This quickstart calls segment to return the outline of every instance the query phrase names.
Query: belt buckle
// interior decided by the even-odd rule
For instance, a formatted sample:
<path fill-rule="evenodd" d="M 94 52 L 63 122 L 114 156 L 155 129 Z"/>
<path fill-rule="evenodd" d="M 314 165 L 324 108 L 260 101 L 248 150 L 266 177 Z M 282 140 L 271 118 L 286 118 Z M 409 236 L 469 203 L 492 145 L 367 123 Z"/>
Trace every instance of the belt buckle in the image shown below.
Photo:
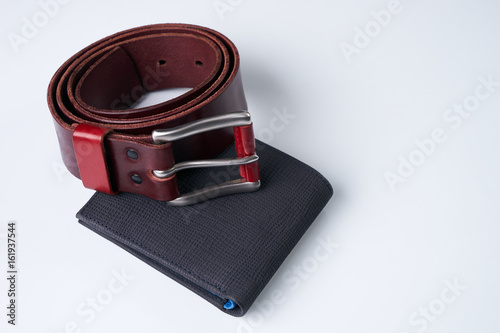
<path fill-rule="evenodd" d="M 152 132 L 153 143 L 160 144 L 171 142 L 204 132 L 215 130 L 227 127 L 235 127 L 235 140 L 238 131 L 245 127 L 251 129 L 252 141 L 254 142 L 252 125 L 250 113 L 246 111 L 238 111 L 231 113 L 210 117 L 190 122 L 183 125 L 168 129 L 157 129 Z M 216 185 L 207 187 L 184 194 L 182 194 L 177 198 L 167 202 L 169 205 L 178 206 L 185 206 L 222 196 L 232 194 L 250 192 L 258 190 L 261 185 L 260 177 L 257 170 L 257 176 L 251 176 L 249 180 L 244 178 L 229 181 Z M 167 178 L 175 174 L 181 170 L 196 168 L 216 167 L 225 166 L 238 166 L 247 165 L 258 161 L 259 157 L 255 153 L 255 145 L 253 144 L 253 148 L 251 152 L 246 151 L 244 156 L 237 150 L 239 158 L 196 160 L 177 163 L 169 169 L 165 170 L 153 170 L 153 174 L 159 178 Z"/>

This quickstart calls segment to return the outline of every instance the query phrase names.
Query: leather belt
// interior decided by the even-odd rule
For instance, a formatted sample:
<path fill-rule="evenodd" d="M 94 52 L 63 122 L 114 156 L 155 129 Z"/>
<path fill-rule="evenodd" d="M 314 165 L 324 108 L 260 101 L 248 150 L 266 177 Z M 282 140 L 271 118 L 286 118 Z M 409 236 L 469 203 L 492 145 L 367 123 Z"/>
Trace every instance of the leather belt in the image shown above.
<path fill-rule="evenodd" d="M 227 194 L 257 190 L 261 185 L 251 118 L 248 113 L 239 70 L 239 57 L 236 47 L 226 37 L 215 31 L 203 27 L 180 24 L 159 24 L 130 29 L 105 38 L 81 50 L 62 65 L 51 80 L 48 90 L 48 104 L 53 117 L 64 163 L 71 173 L 82 180 L 85 187 L 106 193 L 131 192 L 176 205 L 184 205 Z M 203 188 L 187 194 L 180 194 L 177 184 L 177 171 L 197 167 L 210 167 L 239 164 L 241 179 Z M 133 106 L 145 93 L 175 87 L 193 88 L 181 96 L 156 105 L 134 109 Z M 235 140 L 237 158 L 218 160 L 211 159 Z"/>

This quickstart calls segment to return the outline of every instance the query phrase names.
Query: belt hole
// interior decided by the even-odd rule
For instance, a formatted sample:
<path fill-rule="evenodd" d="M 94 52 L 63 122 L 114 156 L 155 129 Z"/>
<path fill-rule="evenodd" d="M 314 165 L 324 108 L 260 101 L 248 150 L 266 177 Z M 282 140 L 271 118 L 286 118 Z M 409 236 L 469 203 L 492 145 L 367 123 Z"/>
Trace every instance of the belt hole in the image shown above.
<path fill-rule="evenodd" d="M 131 177 L 131 179 L 134 183 L 139 184 L 143 183 L 142 182 L 142 178 L 137 174 L 133 174 Z"/>
<path fill-rule="evenodd" d="M 203 67 L 203 62 L 198 60 L 196 62 L 195 60 L 195 65 L 199 67 Z"/>
<path fill-rule="evenodd" d="M 166 64 L 166 60 L 162 60 L 164 59 L 158 61 L 158 65 L 162 66 Z"/>
<path fill-rule="evenodd" d="M 135 160 L 137 160 L 139 156 L 138 152 L 132 149 L 128 149 L 130 150 L 127 150 L 127 155 L 130 159 Z"/>

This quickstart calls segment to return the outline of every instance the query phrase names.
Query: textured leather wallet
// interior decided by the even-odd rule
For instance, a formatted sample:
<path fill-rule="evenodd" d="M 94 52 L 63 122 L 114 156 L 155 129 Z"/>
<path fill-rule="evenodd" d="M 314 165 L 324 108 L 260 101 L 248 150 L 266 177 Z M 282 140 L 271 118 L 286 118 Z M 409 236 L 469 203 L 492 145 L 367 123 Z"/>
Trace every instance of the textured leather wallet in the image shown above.
<path fill-rule="evenodd" d="M 239 55 L 234 45 L 221 33 L 202 27 L 183 24 L 159 24 L 126 30 L 105 38 L 85 48 L 73 56 L 60 67 L 49 84 L 48 103 L 54 122 L 64 163 L 71 173 L 82 180 L 84 186 L 98 191 L 77 215 L 81 223 L 198 294 L 228 314 L 240 316 L 245 313 L 296 243 L 332 196 L 331 186 L 317 171 L 264 143 L 255 141 L 252 122 L 248 113 L 239 70 Z M 133 108 L 145 93 L 174 87 L 191 87 L 188 92 L 171 100 L 147 107 Z"/>
<path fill-rule="evenodd" d="M 115 196 L 97 192 L 77 215 L 81 223 L 129 252 L 199 295 L 223 311 L 234 316 L 243 316 L 292 249 L 332 196 L 332 189 L 327 180 L 312 168 L 290 156 L 266 144 L 258 142 L 257 147 L 260 156 L 262 187 L 256 192 L 225 196 L 191 206 L 173 207 L 166 203 L 135 194 L 121 193 Z M 197 170 L 183 173 L 181 188 L 188 190 L 195 188 L 215 179 L 222 181 L 239 171 L 224 169 L 208 179 L 205 172 Z M 234 145 L 222 153 L 219 158 L 231 156 L 234 150 Z"/>

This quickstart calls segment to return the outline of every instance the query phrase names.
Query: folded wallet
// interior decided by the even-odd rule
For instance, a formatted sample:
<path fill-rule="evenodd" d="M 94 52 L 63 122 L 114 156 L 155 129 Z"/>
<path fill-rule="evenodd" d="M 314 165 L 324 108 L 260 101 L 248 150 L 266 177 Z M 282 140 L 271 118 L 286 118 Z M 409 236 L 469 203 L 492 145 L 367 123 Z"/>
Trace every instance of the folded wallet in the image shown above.
<path fill-rule="evenodd" d="M 264 143 L 257 141 L 262 186 L 258 191 L 220 197 L 189 206 L 177 207 L 136 194 L 124 193 L 113 195 L 97 192 L 77 214 L 80 223 L 121 247 L 151 266 L 194 292 L 228 314 L 235 316 L 244 315 L 284 260 L 332 196 L 333 190 L 328 181 L 314 169 L 292 157 Z M 182 171 L 182 176 L 178 177 L 181 193 L 238 177 L 238 167 L 224 167 L 211 169 L 195 169 Z M 234 145 L 220 154 L 219 158 L 234 157 Z"/>

